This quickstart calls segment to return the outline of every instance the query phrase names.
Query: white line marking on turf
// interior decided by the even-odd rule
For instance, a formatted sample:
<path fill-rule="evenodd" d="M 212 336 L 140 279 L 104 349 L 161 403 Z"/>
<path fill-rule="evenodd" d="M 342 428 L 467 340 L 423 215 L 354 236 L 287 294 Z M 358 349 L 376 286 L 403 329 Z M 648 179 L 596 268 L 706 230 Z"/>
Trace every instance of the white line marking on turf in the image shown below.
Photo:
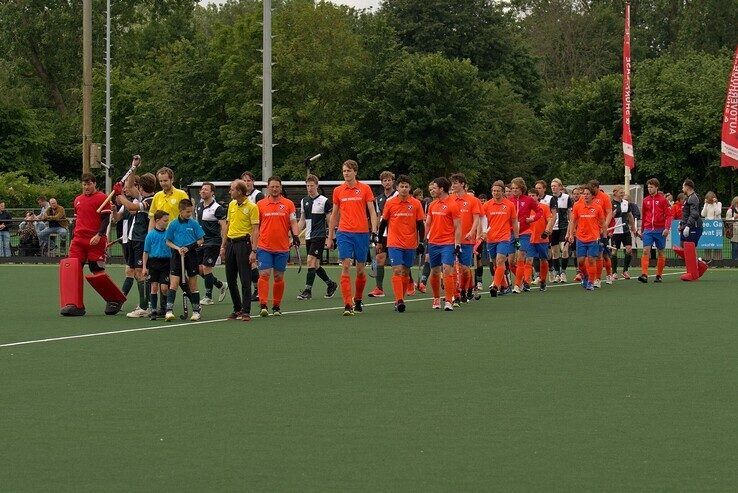
<path fill-rule="evenodd" d="M 191 327 L 196 325 L 217 323 L 218 322 L 229 322 L 235 324 L 244 324 L 245 322 L 234 321 L 226 319 L 215 319 L 202 321 L 179 323 L 148 327 L 144 327 L 129 329 L 65 336 L 0 344 L 0 348 L 28 345 L 42 343 L 87 338 L 158 330 L 181 327 Z M 329 311 L 344 310 L 342 306 L 328 307 L 289 311 L 283 312 L 283 315 L 302 314 Z M 580 286 L 580 283 L 567 283 L 548 286 L 550 288 L 554 288 L 574 286 Z M 394 301 L 385 301 L 363 305 L 366 307 L 394 304 Z M 407 303 L 412 302 L 430 301 L 434 298 L 413 298 L 404 301 Z M 685 273 L 683 272 L 665 273 L 664 276 L 679 275 Z M 252 318 L 251 322 L 261 319 L 258 315 Z"/>

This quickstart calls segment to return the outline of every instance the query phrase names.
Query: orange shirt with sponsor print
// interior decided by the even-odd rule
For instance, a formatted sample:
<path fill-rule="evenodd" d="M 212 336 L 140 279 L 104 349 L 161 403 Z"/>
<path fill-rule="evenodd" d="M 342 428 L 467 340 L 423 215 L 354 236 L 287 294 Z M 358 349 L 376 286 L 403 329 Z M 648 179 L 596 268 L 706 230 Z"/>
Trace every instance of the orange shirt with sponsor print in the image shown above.
<path fill-rule="evenodd" d="M 425 218 L 422 205 L 416 198 L 409 196 L 405 199 L 395 196 L 387 201 L 384 206 L 382 216 L 388 223 L 387 246 L 392 248 L 411 249 L 417 248 L 418 242 L 417 221 L 421 221 Z"/>
<path fill-rule="evenodd" d="M 428 233 L 428 242 L 433 244 L 442 245 L 455 244 L 455 232 L 454 219 L 460 219 L 460 213 L 454 199 L 450 196 L 443 199 L 437 199 L 428 205 L 428 216 L 432 218 Z"/>
<path fill-rule="evenodd" d="M 531 238 L 530 242 L 535 244 L 542 243 L 548 243 L 550 239 L 541 237 L 542 233 L 544 232 L 549 221 L 552 217 L 552 213 L 549 205 L 540 202 L 540 206 L 543 213 L 541 218 L 531 224 Z M 530 217 L 534 217 L 533 212 Z"/>
<path fill-rule="evenodd" d="M 572 212 L 572 219 L 576 219 L 577 227 L 575 232 L 577 240 L 588 243 L 594 241 L 598 241 L 600 237 L 602 223 L 605 218 L 605 213 L 601 207 L 593 202 L 587 205 L 582 198 L 574 206 Z"/>
<path fill-rule="evenodd" d="M 369 220 L 367 216 L 367 203 L 373 202 L 375 198 L 371 189 L 368 185 L 357 181 L 352 187 L 344 183 L 335 188 L 333 192 L 333 201 L 334 207 L 340 211 L 338 230 L 343 232 L 358 233 L 368 233 L 370 229 Z"/>
<path fill-rule="evenodd" d="M 605 219 L 612 211 L 612 203 L 610 198 L 603 190 L 599 190 L 597 194 L 593 197 L 592 202 L 598 205 L 602 208 Z M 584 201 L 584 197 L 580 197 L 580 201 Z"/>
<path fill-rule="evenodd" d="M 475 215 L 482 215 L 481 201 L 471 194 L 467 193 L 460 197 L 455 193 L 451 196 L 454 200 L 458 208 L 460 213 L 461 240 L 462 244 L 475 244 L 477 240 L 466 240 L 465 236 L 471 229 L 473 225 Z"/>
<path fill-rule="evenodd" d="M 290 243 L 291 222 L 296 216 L 296 210 L 293 202 L 285 197 L 280 197 L 275 201 L 271 197 L 267 197 L 257 202 L 257 206 L 259 210 L 260 225 L 258 247 L 271 252 L 285 252 L 290 250 L 291 242 Z"/>
<path fill-rule="evenodd" d="M 510 241 L 513 227 L 513 222 L 517 217 L 517 211 L 514 203 L 507 198 L 503 198 L 501 202 L 497 202 L 493 199 L 486 201 L 483 205 L 483 211 L 488 223 L 487 240 L 488 243 L 494 243 Z"/>

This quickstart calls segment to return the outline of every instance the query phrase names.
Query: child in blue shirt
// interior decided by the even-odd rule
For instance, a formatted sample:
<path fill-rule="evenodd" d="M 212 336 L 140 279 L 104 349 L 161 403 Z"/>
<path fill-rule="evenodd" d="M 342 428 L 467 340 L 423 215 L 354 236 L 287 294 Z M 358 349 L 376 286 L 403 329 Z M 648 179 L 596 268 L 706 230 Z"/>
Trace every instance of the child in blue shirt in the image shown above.
<path fill-rule="evenodd" d="M 178 218 L 170 222 L 166 231 L 166 245 L 172 249 L 172 255 L 170 263 L 170 283 L 167 301 L 165 320 L 170 321 L 174 320 L 173 307 L 176 296 L 176 290 L 180 283 L 180 279 L 183 275 L 181 258 L 184 257 L 184 266 L 188 279 L 188 287 L 189 295 L 183 292 L 184 296 L 189 296 L 193 313 L 191 317 L 191 321 L 197 321 L 201 319 L 200 295 L 198 290 L 197 279 L 199 272 L 199 261 L 196 248 L 204 243 L 204 231 L 198 222 L 192 218 L 194 205 L 190 199 L 182 199 L 179 204 L 179 214 Z"/>
<path fill-rule="evenodd" d="M 166 231 L 169 215 L 166 211 L 160 210 L 154 214 L 155 227 L 147 233 L 144 241 L 142 274 L 144 278 L 148 275 L 150 284 L 150 305 L 151 309 L 150 320 L 156 320 L 158 315 L 165 315 L 157 312 L 158 293 L 161 292 L 163 306 L 169 289 L 170 277 L 170 262 L 172 250 L 166 245 Z"/>

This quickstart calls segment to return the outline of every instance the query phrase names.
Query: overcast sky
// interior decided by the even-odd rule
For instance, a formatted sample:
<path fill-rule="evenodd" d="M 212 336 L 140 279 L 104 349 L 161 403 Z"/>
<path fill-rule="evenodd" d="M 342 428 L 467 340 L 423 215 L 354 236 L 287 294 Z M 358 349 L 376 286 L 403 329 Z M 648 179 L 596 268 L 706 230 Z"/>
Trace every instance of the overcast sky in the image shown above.
<path fill-rule="evenodd" d="M 380 0 L 330 0 L 334 2 L 332 3 L 342 4 L 354 7 L 361 8 L 365 8 L 372 7 L 377 8 Z M 201 4 L 208 4 L 213 3 L 217 4 L 224 3 L 226 0 L 201 0 Z"/>

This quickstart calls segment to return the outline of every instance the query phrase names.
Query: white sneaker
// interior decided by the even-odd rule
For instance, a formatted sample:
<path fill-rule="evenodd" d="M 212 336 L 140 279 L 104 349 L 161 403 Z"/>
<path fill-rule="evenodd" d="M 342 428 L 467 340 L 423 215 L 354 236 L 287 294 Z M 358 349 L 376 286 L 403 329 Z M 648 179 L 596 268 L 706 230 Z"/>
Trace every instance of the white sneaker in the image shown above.
<path fill-rule="evenodd" d="M 439 298 L 435 298 L 433 299 L 432 308 L 435 309 L 440 309 L 440 300 Z"/>
<path fill-rule="evenodd" d="M 173 321 L 175 318 L 173 311 L 169 310 L 168 310 L 165 315 L 165 321 Z"/>
<path fill-rule="evenodd" d="M 512 292 L 512 293 L 516 294 L 520 294 L 521 292 L 521 288 L 517 285 L 513 287 Z"/>
<path fill-rule="evenodd" d="M 600 279 L 596 279 L 593 283 L 594 288 L 601 288 L 601 281 Z"/>
<path fill-rule="evenodd" d="M 133 310 L 125 315 L 129 318 L 140 318 L 147 317 L 150 315 L 150 311 L 142 309 L 143 308 L 137 307 Z"/>
<path fill-rule="evenodd" d="M 201 318 L 201 313 L 199 312 L 195 311 L 190 318 L 191 321 L 199 321 Z"/>
<path fill-rule="evenodd" d="M 531 283 L 531 285 L 537 285 L 540 281 L 540 277 L 538 276 L 536 276 L 534 280 Z"/>
<path fill-rule="evenodd" d="M 478 282 L 476 285 L 476 289 L 477 291 L 481 291 L 483 289 L 483 285 L 482 282 Z"/>
<path fill-rule="evenodd" d="M 203 297 L 200 302 L 201 305 L 213 305 L 214 303 L 214 302 L 211 298 L 207 297 Z"/>
<path fill-rule="evenodd" d="M 220 287 L 220 292 L 218 296 L 218 302 L 222 302 L 225 298 L 228 291 L 228 283 L 223 281 L 221 289 Z"/>
<path fill-rule="evenodd" d="M 453 305 L 451 302 L 447 301 L 445 301 L 444 307 L 444 311 L 453 311 L 454 309 Z"/>
<path fill-rule="evenodd" d="M 612 285 L 613 281 L 613 279 L 611 275 L 607 275 L 606 278 L 605 283 L 609 285 Z"/>
<path fill-rule="evenodd" d="M 561 281 L 561 276 L 557 274 L 556 274 L 554 278 L 553 283 L 560 283 Z"/>
<path fill-rule="evenodd" d="M 560 283 L 568 283 L 566 274 L 562 272 L 562 274 L 560 276 Z"/>

